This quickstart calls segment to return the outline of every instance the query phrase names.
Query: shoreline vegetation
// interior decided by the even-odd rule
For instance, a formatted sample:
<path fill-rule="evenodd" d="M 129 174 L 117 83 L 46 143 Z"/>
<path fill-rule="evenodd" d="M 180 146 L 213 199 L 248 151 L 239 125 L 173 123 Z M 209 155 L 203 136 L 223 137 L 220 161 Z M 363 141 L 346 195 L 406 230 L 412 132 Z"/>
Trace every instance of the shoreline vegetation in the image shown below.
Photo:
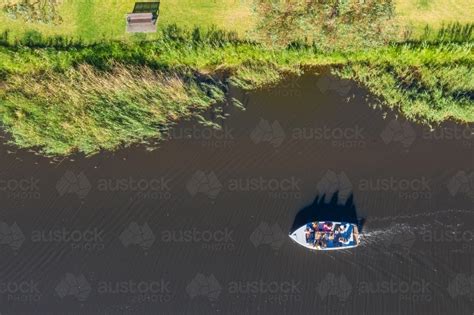
<path fill-rule="evenodd" d="M 77 153 L 92 155 L 104 150 L 111 150 L 137 143 L 147 143 L 165 138 L 166 130 L 180 120 L 195 117 L 216 104 L 228 101 L 226 93 L 230 84 L 249 91 L 275 85 L 289 75 L 299 75 L 305 72 L 319 73 L 327 68 L 339 78 L 355 80 L 380 99 L 380 106 L 398 111 L 409 120 L 434 126 L 448 120 L 466 123 L 474 123 L 474 24 L 449 24 L 436 31 L 427 28 L 421 37 L 355 49 L 323 48 L 314 41 L 296 39 L 282 45 L 273 46 L 213 27 L 188 29 L 171 24 L 160 28 L 152 40 L 137 36 L 130 40 L 100 40 L 91 44 L 71 37 L 56 36 L 48 37 L 36 31 L 28 31 L 20 39 L 6 31 L 0 34 L 0 122 L 17 147 L 31 149 L 45 156 L 65 156 Z M 241 107 L 237 99 L 229 101 Z"/>

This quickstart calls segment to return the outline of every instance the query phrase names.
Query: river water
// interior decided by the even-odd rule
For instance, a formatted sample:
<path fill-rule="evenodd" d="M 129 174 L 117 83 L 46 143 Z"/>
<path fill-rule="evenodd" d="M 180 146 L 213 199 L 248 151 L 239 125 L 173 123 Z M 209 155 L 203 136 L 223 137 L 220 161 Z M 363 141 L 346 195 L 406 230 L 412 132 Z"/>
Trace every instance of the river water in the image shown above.
<path fill-rule="evenodd" d="M 274 88 L 250 93 L 231 91 L 244 104 L 245 112 L 233 106 L 224 106 L 225 121 L 208 114 L 223 126 L 219 132 L 193 121 L 183 123 L 170 130 L 168 139 L 152 150 L 140 145 L 86 158 L 78 156 L 70 159 L 52 160 L 4 144 L 0 149 L 0 310 L 2 314 L 25 313 L 211 313 L 234 314 L 250 313 L 387 314 L 401 313 L 432 314 L 472 314 L 474 294 L 474 175 L 473 158 L 474 138 L 469 126 L 447 123 L 430 132 L 428 128 L 408 122 L 392 113 L 369 107 L 374 101 L 365 90 L 350 82 L 340 81 L 328 76 L 306 75 L 297 79 L 291 78 Z M 332 252 L 312 252 L 292 242 L 288 234 L 299 211 L 311 205 L 317 218 L 318 209 L 330 209 L 338 216 L 347 212 L 356 212 L 362 227 L 362 244 L 356 249 Z"/>

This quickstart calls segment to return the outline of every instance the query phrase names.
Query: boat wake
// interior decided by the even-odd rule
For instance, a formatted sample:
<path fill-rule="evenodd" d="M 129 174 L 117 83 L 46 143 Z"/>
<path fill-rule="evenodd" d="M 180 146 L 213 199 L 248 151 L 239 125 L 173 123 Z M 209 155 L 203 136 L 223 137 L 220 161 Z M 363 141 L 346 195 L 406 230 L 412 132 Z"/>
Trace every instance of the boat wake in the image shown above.
<path fill-rule="evenodd" d="M 455 242 L 451 248 L 455 248 L 454 244 L 459 244 L 465 247 L 464 243 L 469 244 L 474 240 L 474 230 L 465 222 L 471 222 L 474 212 L 463 210 L 447 210 L 445 211 L 423 213 L 411 216 L 404 216 L 385 218 L 376 218 L 369 220 L 360 235 L 361 243 L 361 247 L 371 247 L 395 249 L 412 249 L 417 243 L 424 242 L 428 242 L 441 246 L 444 244 L 448 245 L 452 242 Z"/>

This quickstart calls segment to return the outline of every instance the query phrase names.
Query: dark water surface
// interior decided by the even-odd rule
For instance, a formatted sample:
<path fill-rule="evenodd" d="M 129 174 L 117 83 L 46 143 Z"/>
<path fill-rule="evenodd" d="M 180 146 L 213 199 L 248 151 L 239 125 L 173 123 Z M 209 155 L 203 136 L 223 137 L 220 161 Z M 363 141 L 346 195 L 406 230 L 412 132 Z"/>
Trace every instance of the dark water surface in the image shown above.
<path fill-rule="evenodd" d="M 189 122 L 176 127 L 170 134 L 171 139 L 150 153 L 143 146 L 73 160 L 53 161 L 3 145 L 0 150 L 0 314 L 29 313 L 194 313 L 383 314 L 471 314 L 474 310 L 474 176 L 473 157 L 474 139 L 469 127 L 448 123 L 430 134 L 427 128 L 407 123 L 393 114 L 369 108 L 365 91 L 352 84 L 323 77 L 304 76 L 273 89 L 249 94 L 235 93 L 248 109 L 225 108 L 231 115 L 223 124 L 223 131 L 217 131 Z M 311 204 L 319 196 L 318 206 L 343 211 L 353 206 L 364 222 L 362 245 L 353 250 L 334 252 L 312 252 L 292 242 L 287 235 L 299 210 Z"/>

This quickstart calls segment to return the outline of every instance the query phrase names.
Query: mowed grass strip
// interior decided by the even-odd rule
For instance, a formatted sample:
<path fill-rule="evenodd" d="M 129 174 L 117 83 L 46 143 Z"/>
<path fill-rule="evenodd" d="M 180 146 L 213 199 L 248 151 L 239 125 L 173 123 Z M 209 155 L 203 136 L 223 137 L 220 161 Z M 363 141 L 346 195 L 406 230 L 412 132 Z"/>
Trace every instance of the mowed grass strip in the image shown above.
<path fill-rule="evenodd" d="M 21 38 L 26 31 L 37 30 L 45 36 L 59 35 L 78 38 L 88 41 L 95 41 L 103 39 L 127 39 L 135 36 L 125 32 L 125 15 L 133 11 L 135 0 L 63 0 L 58 10 L 64 22 L 57 25 L 27 22 L 23 19 L 13 20 L 0 11 L 0 33 L 8 29 L 16 37 Z M 251 0 L 163 0 L 161 4 L 158 27 L 174 24 L 189 28 L 197 26 L 204 28 L 215 26 L 221 29 L 236 31 L 242 36 L 251 29 L 254 22 L 251 7 Z M 142 36 L 149 39 L 156 39 L 156 34 L 151 33 Z"/>
<path fill-rule="evenodd" d="M 396 0 L 396 12 L 398 20 L 404 25 L 413 26 L 415 34 L 416 33 L 420 34 L 427 25 L 434 29 L 438 29 L 444 24 L 455 23 L 466 24 L 474 22 L 474 1 L 470 0 Z"/>
<path fill-rule="evenodd" d="M 27 30 L 37 30 L 45 36 L 59 35 L 78 38 L 89 41 L 96 41 L 102 39 L 126 39 L 134 36 L 125 33 L 125 15 L 131 12 L 136 0 L 62 0 L 58 10 L 64 21 L 58 25 L 52 25 L 37 23 L 30 23 L 23 20 L 12 20 L 0 11 L 0 32 L 9 29 L 15 37 L 21 38 Z M 159 27 L 171 24 L 176 24 L 182 27 L 192 28 L 196 26 L 206 28 L 214 25 L 220 29 L 235 31 L 241 36 L 252 30 L 255 25 L 256 19 L 252 12 L 253 0 L 161 0 Z M 435 29 L 440 28 L 444 24 L 457 22 L 464 24 L 474 22 L 474 2 L 470 0 L 396 0 L 397 18 L 401 24 L 412 27 L 416 36 L 421 34 L 426 24 Z M 154 39 L 157 35 L 151 34 L 142 36 L 149 39 Z"/>

